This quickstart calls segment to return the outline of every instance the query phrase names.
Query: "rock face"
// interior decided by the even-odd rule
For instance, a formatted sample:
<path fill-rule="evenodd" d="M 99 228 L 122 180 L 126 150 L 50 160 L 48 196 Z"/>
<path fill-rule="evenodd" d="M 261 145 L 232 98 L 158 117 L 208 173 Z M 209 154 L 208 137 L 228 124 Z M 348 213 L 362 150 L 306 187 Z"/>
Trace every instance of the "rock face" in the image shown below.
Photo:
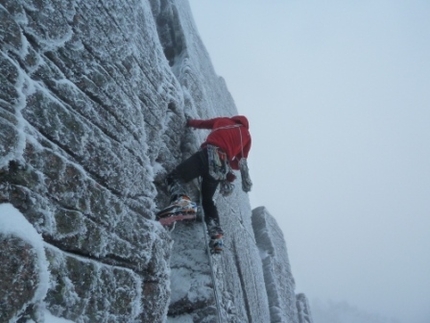
<path fill-rule="evenodd" d="M 0 8 L 2 27 L 1 83 L 1 145 L 1 201 L 13 203 L 44 237 L 51 266 L 52 279 L 57 285 L 47 292 L 47 308 L 54 314 L 80 322 L 96 320 L 100 322 L 163 321 L 169 296 L 169 276 L 170 236 L 152 219 L 157 191 L 153 183 L 153 167 L 160 148 L 148 145 L 170 119 L 166 115 L 181 98 L 179 88 L 162 51 L 150 5 L 144 1 L 107 1 L 95 2 L 67 1 L 12 1 L 2 1 Z M 134 307 L 141 301 L 143 306 L 140 311 Z M 120 297 L 120 303 L 110 297 Z M 123 283 L 129 287 L 122 290 Z"/>
<path fill-rule="evenodd" d="M 43 301 L 46 296 L 49 283 L 48 263 L 46 257 L 43 239 L 33 226 L 14 206 L 9 203 L 1 203 L 0 208 L 0 259 L 1 263 L 0 270 L 0 322 L 25 322 L 40 321 L 40 310 L 43 306 Z"/>
<path fill-rule="evenodd" d="M 307 309 L 309 309 L 304 294 L 297 298 L 295 294 L 295 282 L 292 274 L 287 252 L 286 245 L 282 232 L 274 219 L 263 206 L 253 210 L 252 215 L 252 224 L 254 229 L 257 245 L 260 251 L 263 267 L 264 277 L 269 304 L 271 322 L 282 323 L 301 323 L 307 321 L 299 321 L 298 310 L 298 304 L 305 304 Z M 301 312 L 306 310 L 300 306 Z"/>
<path fill-rule="evenodd" d="M 0 322 L 8 322 L 18 314 L 23 315 L 27 307 L 31 303 L 38 285 L 38 271 L 36 267 L 35 255 L 31 245 L 16 237 L 6 237 L 0 234 L 0 249 L 5 252 L 0 253 L 0 278 Z M 12 290 L 10 286 L 14 287 Z"/>
<path fill-rule="evenodd" d="M 313 323 L 313 319 L 311 313 L 309 304 L 308 300 L 304 294 L 300 293 L 301 294 L 297 294 L 296 298 L 297 300 L 298 318 L 299 318 L 298 322 L 301 323 Z"/>
<path fill-rule="evenodd" d="M 236 107 L 223 79 L 217 76 L 197 32 L 186 0 L 109 0 L 92 1 L 72 0 L 3 0 L 0 6 L 0 202 L 12 204 L 43 238 L 43 247 L 49 266 L 50 276 L 43 307 L 53 315 L 77 322 L 269 322 L 273 317 L 272 301 L 265 271 L 252 227 L 250 203 L 246 194 L 240 191 L 240 182 L 231 197 L 216 196 L 226 237 L 226 251 L 222 257 L 207 257 L 204 223 L 179 223 L 173 232 L 166 231 L 155 219 L 154 213 L 168 202 L 164 180 L 165 176 L 175 165 L 195 151 L 207 133 L 184 128 L 186 117 L 203 118 L 237 114 Z M 2 238 L 0 229 L 0 258 L 10 257 L 8 265 L 1 261 L 0 287 L 8 285 L 9 289 L 2 288 L 1 309 L 8 320 L 19 322 L 30 316 L 37 323 L 45 321 L 31 294 L 40 282 L 32 278 L 35 273 L 32 246 L 16 237 Z M 289 304 L 281 308 L 297 321 L 297 309 Z M 190 194 L 199 201 L 198 183 L 189 183 Z"/>

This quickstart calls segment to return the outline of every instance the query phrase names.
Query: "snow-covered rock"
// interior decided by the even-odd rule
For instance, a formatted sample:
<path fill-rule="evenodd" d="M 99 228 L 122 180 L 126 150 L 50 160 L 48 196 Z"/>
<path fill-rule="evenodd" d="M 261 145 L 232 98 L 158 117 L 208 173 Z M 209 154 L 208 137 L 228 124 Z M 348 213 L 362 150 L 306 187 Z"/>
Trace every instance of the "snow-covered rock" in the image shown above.
<path fill-rule="evenodd" d="M 271 322 L 282 323 L 299 323 L 298 309 L 297 305 L 305 304 L 307 310 L 309 307 L 302 297 L 296 299 L 295 290 L 295 282 L 292 274 L 287 252 L 286 243 L 284 239 L 283 234 L 275 219 L 270 215 L 266 208 L 259 207 L 253 210 L 252 219 L 252 223 L 256 238 L 256 242 L 259 249 L 263 265 L 264 277 L 269 302 Z M 300 306 L 300 314 L 304 311 Z"/>
<path fill-rule="evenodd" d="M 0 6 L 0 219 L 6 219 L 11 208 L 19 221 L 0 226 L 1 288 L 2 311 L 10 322 L 129 322 L 269 322 L 274 316 L 273 300 L 281 300 L 284 294 L 273 297 L 259 243 L 254 234 L 249 199 L 240 189 L 240 178 L 232 195 L 226 198 L 216 195 L 225 234 L 225 251 L 222 256 L 210 257 L 207 252 L 207 237 L 203 222 L 179 223 L 172 232 L 166 231 L 155 219 L 155 212 L 169 202 L 164 181 L 166 174 L 197 149 L 208 132 L 202 130 L 196 131 L 184 127 L 187 117 L 207 118 L 238 113 L 224 80 L 216 75 L 207 52 L 199 38 L 187 0 L 109 0 L 93 1 L 71 0 L 4 0 Z M 279 317 L 294 317 L 291 322 L 298 322 L 298 312 L 288 298 L 287 306 L 279 306 Z M 287 256 L 285 252 L 273 258 L 281 265 L 276 275 L 286 272 L 291 275 Z M 198 183 L 189 183 L 192 198 L 199 200 Z M 288 278 L 288 297 L 295 287 Z M 27 235 L 39 238 L 27 239 Z"/>
<path fill-rule="evenodd" d="M 298 322 L 301 323 L 313 323 L 313 319 L 310 308 L 309 302 L 305 294 L 301 293 L 300 293 L 296 295 L 298 315 Z"/>
<path fill-rule="evenodd" d="M 12 205 L 8 203 L 0 204 L 0 247 L 2 252 L 0 254 L 0 322 L 6 322 L 13 321 L 20 317 L 31 318 L 33 307 L 37 312 L 48 290 L 49 279 L 48 264 L 44 249 L 42 237 L 18 210 Z"/>

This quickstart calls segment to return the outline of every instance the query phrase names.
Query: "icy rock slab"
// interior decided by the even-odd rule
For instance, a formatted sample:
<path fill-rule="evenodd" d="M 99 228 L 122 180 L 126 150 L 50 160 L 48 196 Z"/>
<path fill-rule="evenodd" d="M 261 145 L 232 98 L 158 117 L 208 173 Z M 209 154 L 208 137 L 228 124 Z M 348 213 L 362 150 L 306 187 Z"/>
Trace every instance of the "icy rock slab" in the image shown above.
<path fill-rule="evenodd" d="M 146 286 L 139 275 L 128 269 L 115 266 L 109 266 L 93 260 L 71 255 L 64 254 L 61 250 L 51 247 L 47 247 L 47 256 L 50 262 L 50 267 L 52 286 L 48 291 L 45 301 L 50 312 L 59 317 L 65 317 L 75 322 L 132 322 L 145 316 L 149 320 L 153 314 L 143 312 L 141 301 L 143 297 L 143 290 Z M 154 317 L 154 321 L 159 320 L 159 317 Z"/>
<path fill-rule="evenodd" d="M 15 207 L 8 203 L 0 204 L 0 322 L 15 322 L 18 317 L 25 318 L 34 318 L 37 314 L 38 308 L 46 294 L 48 287 L 49 276 L 48 271 L 48 265 L 44 251 L 42 238 L 20 212 Z"/>
<path fill-rule="evenodd" d="M 36 256 L 32 246 L 23 240 L 17 237 L 8 237 L 0 233 L 0 278 L 0 322 L 8 322 L 18 313 L 22 313 L 31 308 L 33 298 L 39 282 L 36 261 Z"/>
<path fill-rule="evenodd" d="M 264 277 L 269 303 L 271 322 L 284 323 L 298 323 L 295 289 L 295 282 L 292 274 L 288 256 L 286 244 L 281 230 L 276 221 L 268 212 L 266 208 L 259 207 L 253 210 L 252 220 L 252 224 L 263 265 Z"/>
<path fill-rule="evenodd" d="M 311 312 L 309 302 L 305 294 L 301 293 L 296 295 L 297 303 L 298 315 L 299 323 L 313 323 L 312 315 Z"/>
<path fill-rule="evenodd" d="M 144 1 L 60 1 L 4 0 L 0 7 L 0 201 L 14 204 L 44 239 L 53 280 L 45 300 L 47 306 L 55 316 L 72 318 L 76 322 L 162 322 L 166 315 L 169 296 L 169 274 L 170 238 L 160 226 L 152 220 L 155 208 L 154 161 L 157 157 L 167 111 L 181 101 L 180 89 L 170 70 L 159 41 L 149 3 Z"/>
<path fill-rule="evenodd" d="M 203 229 L 203 224 L 200 222 L 189 222 L 187 223 L 177 223 L 176 227 L 172 234 L 174 241 L 171 260 L 171 299 L 168 313 L 169 317 L 173 317 L 187 313 L 192 317 L 194 322 L 201 322 L 205 321 L 210 322 L 209 317 L 215 318 L 215 303 L 208 256 Z"/>

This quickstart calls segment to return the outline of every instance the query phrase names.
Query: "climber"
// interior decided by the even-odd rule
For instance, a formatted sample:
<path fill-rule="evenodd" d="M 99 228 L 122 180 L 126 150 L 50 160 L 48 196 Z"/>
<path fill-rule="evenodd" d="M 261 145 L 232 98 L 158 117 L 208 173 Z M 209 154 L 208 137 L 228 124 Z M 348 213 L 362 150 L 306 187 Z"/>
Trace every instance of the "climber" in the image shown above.
<path fill-rule="evenodd" d="M 251 146 L 251 139 L 248 121 L 245 116 L 235 116 L 231 117 L 221 117 L 205 120 L 187 119 L 187 127 L 212 130 L 197 152 L 177 166 L 167 177 L 167 184 L 171 200 L 170 211 L 173 205 L 178 213 L 192 209 L 196 209 L 195 203 L 192 202 L 183 185 L 197 177 L 202 177 L 201 185 L 202 205 L 211 241 L 212 252 L 218 253 L 222 252 L 222 245 L 223 232 L 220 225 L 218 210 L 213 200 L 214 193 L 221 182 L 220 192 L 225 196 L 231 193 L 234 187 L 232 183 L 237 177 L 232 170 L 240 170 L 242 181 L 242 189 L 246 192 L 250 191 L 252 184 L 250 178 L 246 159 Z"/>

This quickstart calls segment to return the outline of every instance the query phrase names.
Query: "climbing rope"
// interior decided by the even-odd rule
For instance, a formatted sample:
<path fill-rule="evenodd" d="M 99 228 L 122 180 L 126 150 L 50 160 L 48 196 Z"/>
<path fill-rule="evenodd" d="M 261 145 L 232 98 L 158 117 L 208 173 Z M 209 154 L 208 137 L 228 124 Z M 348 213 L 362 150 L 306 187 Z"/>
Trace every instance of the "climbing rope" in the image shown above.
<path fill-rule="evenodd" d="M 217 315 L 217 321 L 218 323 L 222 323 L 221 318 L 221 307 L 218 292 L 216 285 L 216 278 L 215 276 L 213 263 L 210 249 L 208 236 L 207 232 L 208 232 L 203 209 L 201 204 L 202 198 L 202 193 L 200 187 L 201 187 L 200 178 L 199 179 L 199 180 L 197 188 L 199 192 L 199 198 L 200 208 L 202 216 L 202 222 L 203 234 L 205 238 L 205 242 L 207 250 L 212 281 L 213 287 L 214 299 L 215 299 Z"/>

